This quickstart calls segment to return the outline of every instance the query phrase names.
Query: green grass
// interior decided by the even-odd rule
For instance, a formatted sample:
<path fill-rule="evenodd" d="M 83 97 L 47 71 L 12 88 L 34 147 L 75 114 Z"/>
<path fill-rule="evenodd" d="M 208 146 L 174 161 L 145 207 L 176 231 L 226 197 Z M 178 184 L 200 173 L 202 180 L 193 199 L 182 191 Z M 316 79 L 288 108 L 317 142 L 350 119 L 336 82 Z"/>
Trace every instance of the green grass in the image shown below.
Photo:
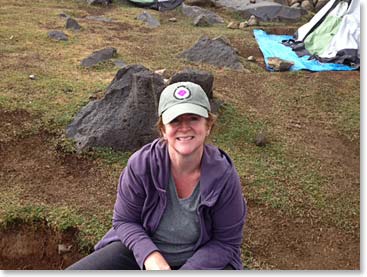
<path fill-rule="evenodd" d="M 283 211 L 285 215 L 298 217 L 307 215 L 311 210 L 321 212 L 324 216 L 324 220 L 329 221 L 335 219 L 339 222 L 349 217 L 342 215 L 335 217 L 331 216 L 335 210 L 343 211 L 337 203 L 330 204 L 327 196 L 324 192 L 324 188 L 328 183 L 329 180 L 318 172 L 320 161 L 312 161 L 312 157 L 305 155 L 301 157 L 290 155 L 285 141 L 278 141 L 270 139 L 270 143 L 263 147 L 256 146 L 254 142 L 257 133 L 264 130 L 267 130 L 267 126 L 261 122 L 252 122 L 244 115 L 235 110 L 233 106 L 227 105 L 222 113 L 214 134 L 213 141 L 231 156 L 242 178 L 246 197 L 262 205 Z"/>

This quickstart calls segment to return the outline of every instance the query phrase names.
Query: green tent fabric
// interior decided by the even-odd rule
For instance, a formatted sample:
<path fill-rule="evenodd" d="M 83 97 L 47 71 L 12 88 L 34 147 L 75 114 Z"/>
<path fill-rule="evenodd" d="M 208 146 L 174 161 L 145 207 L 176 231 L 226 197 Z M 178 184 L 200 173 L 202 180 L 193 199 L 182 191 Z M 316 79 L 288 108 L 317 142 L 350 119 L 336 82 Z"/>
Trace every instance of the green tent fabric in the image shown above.
<path fill-rule="evenodd" d="M 341 18 L 333 16 L 328 16 L 318 28 L 311 34 L 304 41 L 306 49 L 313 55 L 319 55 L 324 52 L 327 48 L 330 42 L 338 30 L 341 22 Z"/>
<path fill-rule="evenodd" d="M 320 55 L 326 50 L 334 36 L 338 32 L 340 25 L 342 21 L 342 18 L 348 10 L 348 6 L 347 2 L 341 1 L 327 16 L 322 22 L 312 33 L 308 35 L 304 41 L 306 49 L 313 55 Z"/>

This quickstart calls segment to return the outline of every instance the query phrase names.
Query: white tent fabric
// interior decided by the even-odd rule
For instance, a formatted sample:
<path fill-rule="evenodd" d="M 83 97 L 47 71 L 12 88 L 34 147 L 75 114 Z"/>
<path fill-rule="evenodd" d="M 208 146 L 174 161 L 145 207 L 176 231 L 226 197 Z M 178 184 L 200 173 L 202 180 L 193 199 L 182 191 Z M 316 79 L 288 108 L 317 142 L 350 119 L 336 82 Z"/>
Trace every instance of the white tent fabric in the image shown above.
<path fill-rule="evenodd" d="M 348 10 L 343 17 L 340 27 L 338 31 L 333 38 L 327 50 L 319 56 L 322 57 L 330 58 L 335 56 L 340 49 L 358 49 L 358 57 L 360 52 L 359 50 L 360 42 L 360 0 L 354 0 L 350 5 Z"/>

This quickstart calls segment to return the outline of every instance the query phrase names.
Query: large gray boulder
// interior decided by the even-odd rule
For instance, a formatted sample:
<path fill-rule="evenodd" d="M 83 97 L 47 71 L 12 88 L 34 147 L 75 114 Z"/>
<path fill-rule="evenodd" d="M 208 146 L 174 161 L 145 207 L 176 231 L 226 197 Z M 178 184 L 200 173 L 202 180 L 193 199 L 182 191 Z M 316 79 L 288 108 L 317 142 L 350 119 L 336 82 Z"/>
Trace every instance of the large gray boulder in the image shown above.
<path fill-rule="evenodd" d="M 195 6 L 191 6 L 185 5 L 184 2 L 181 6 L 181 10 L 184 15 L 188 17 L 190 17 L 194 19 L 198 17 L 199 16 L 205 16 L 210 24 L 224 23 L 224 19 L 215 13 L 211 11 L 200 7 Z"/>
<path fill-rule="evenodd" d="M 197 62 L 205 63 L 213 65 L 217 67 L 223 67 L 240 71 L 246 70 L 245 69 L 239 58 L 237 50 L 231 46 L 228 40 L 224 37 L 219 37 L 212 39 L 206 36 L 202 36 L 196 43 L 194 46 L 178 55 L 178 57 L 183 58 L 190 61 Z"/>
<path fill-rule="evenodd" d="M 308 12 L 304 8 L 292 8 L 285 4 L 283 5 L 276 2 L 261 0 L 257 0 L 256 3 L 250 3 L 250 0 L 213 0 L 216 5 L 238 13 L 244 18 L 247 19 L 252 15 L 256 16 L 256 17 L 262 21 L 297 21 Z"/>
<path fill-rule="evenodd" d="M 99 100 L 92 101 L 82 108 L 73 121 L 66 129 L 66 135 L 76 141 L 76 145 L 79 150 L 91 147 L 111 147 L 112 149 L 126 151 L 134 151 L 158 136 L 154 127 L 158 118 L 157 113 L 159 97 L 161 92 L 165 87 L 163 78 L 159 75 L 152 72 L 141 65 L 131 65 L 120 69 L 107 89 L 104 97 Z"/>

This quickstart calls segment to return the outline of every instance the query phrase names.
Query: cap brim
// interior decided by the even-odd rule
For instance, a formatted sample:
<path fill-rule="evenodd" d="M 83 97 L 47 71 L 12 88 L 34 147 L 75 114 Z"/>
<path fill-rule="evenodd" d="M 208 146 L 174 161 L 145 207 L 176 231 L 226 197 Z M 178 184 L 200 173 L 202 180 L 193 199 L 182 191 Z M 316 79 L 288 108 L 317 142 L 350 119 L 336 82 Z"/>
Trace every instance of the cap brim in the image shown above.
<path fill-rule="evenodd" d="M 167 124 L 177 117 L 183 114 L 194 114 L 207 118 L 209 117 L 207 109 L 201 106 L 189 103 L 181 103 L 183 104 L 175 105 L 163 112 L 162 117 L 163 124 Z"/>

